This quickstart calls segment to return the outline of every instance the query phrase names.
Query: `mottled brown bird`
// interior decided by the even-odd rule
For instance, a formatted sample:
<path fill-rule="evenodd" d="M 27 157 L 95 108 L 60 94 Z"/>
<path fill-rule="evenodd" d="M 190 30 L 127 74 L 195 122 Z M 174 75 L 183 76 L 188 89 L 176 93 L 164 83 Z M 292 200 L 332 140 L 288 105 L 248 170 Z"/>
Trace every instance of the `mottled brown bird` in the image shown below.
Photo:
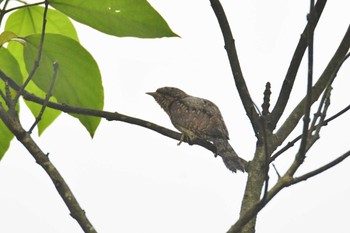
<path fill-rule="evenodd" d="M 156 92 L 151 92 L 147 93 L 153 97 L 169 116 L 173 125 L 183 134 L 179 143 L 179 145 L 185 136 L 188 140 L 193 140 L 196 138 L 212 142 L 215 146 L 217 150 L 217 154 L 221 156 L 227 168 L 233 172 L 237 170 L 245 171 L 247 162 L 239 157 L 228 142 L 229 138 L 228 131 L 225 124 L 219 109 L 215 104 L 208 100 L 188 95 L 183 91 L 177 88 L 171 87 L 163 87 L 156 90 Z"/>

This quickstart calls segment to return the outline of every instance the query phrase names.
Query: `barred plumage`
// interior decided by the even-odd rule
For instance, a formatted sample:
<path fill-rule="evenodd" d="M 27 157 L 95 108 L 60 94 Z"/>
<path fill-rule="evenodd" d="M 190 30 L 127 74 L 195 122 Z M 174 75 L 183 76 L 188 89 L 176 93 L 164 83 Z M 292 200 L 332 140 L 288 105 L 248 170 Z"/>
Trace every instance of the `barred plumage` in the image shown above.
<path fill-rule="evenodd" d="M 153 97 L 169 116 L 173 125 L 182 133 L 184 137 L 187 137 L 191 140 L 197 138 L 212 142 L 215 146 L 217 150 L 217 154 L 221 156 L 227 168 L 233 172 L 236 172 L 236 170 L 245 171 L 247 162 L 239 157 L 228 142 L 229 138 L 229 134 L 219 109 L 215 104 L 208 100 L 188 95 L 183 91 L 177 88 L 171 87 L 163 87 L 154 92 L 147 93 Z"/>

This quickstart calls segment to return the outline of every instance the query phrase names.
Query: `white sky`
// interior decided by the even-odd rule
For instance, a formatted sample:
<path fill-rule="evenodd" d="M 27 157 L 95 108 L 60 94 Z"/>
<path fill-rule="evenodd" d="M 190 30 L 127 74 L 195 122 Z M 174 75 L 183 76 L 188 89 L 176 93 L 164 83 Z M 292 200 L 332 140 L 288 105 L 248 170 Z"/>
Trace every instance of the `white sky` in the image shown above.
<path fill-rule="evenodd" d="M 50 158 L 66 180 L 90 220 L 99 232 L 148 233 L 226 232 L 237 219 L 247 176 L 241 173 L 233 174 L 228 171 L 220 158 L 214 158 L 212 153 L 197 146 L 177 145 L 176 141 L 140 127 L 119 122 L 102 121 L 93 140 L 77 120 L 63 113 L 56 122 L 39 138 L 34 134 L 34 138 L 43 150 L 50 153 Z M 174 129 L 167 116 L 147 93 L 163 86 L 176 86 L 193 95 L 210 99 L 220 107 L 230 133 L 231 143 L 238 153 L 248 161 L 252 158 L 255 145 L 255 137 L 241 105 L 230 71 L 219 27 L 208 1 L 197 0 L 189 1 L 151 0 L 151 4 L 161 13 L 171 27 L 182 38 L 168 38 L 149 40 L 108 36 L 77 23 L 79 37 L 83 46 L 91 52 L 100 66 L 105 90 L 105 109 L 144 119 Z M 235 37 L 242 68 L 251 94 L 256 104 L 260 107 L 265 84 L 268 80 L 272 83 L 272 94 L 275 99 L 300 35 L 305 25 L 309 1 L 250 1 L 224 0 L 224 4 Z M 14 139 L 9 150 L 0 163 L 0 232 L 14 233 L 21 232 L 49 233 L 68 232 L 81 232 L 77 223 L 70 217 L 67 209 L 48 177 L 23 147 Z M 281 233 L 310 232 L 329 232 L 346 233 L 350 227 L 348 218 L 350 187 L 348 180 L 350 162 L 346 160 L 336 168 L 310 180 L 284 190 L 259 214 L 257 232 Z M 328 2 L 315 34 L 315 79 L 320 74 L 337 47 L 350 22 L 349 1 L 334 0 Z M 325 128 L 318 143 L 310 152 L 301 171 L 306 172 L 331 160 L 350 149 L 350 140 L 347 134 L 350 129 L 348 113 Z M 349 104 L 349 83 L 350 67 L 349 60 L 339 73 L 332 94 L 331 115 Z M 297 91 L 293 92 L 288 111 L 304 96 L 306 79 L 305 62 L 296 82 Z M 294 154 L 296 147 L 275 163 L 282 174 Z M 28 115 L 28 110 L 22 107 L 22 122 L 29 128 L 34 119 Z M 271 172 L 271 185 L 276 181 L 276 175 Z"/>

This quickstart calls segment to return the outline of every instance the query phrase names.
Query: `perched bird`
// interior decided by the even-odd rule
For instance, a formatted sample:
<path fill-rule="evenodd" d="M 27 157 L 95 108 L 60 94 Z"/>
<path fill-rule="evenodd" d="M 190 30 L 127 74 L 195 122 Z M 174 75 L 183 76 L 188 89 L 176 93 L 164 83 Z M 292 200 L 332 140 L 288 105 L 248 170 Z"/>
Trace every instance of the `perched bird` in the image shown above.
<path fill-rule="evenodd" d="M 179 143 L 185 138 L 189 139 L 190 141 L 196 138 L 212 142 L 217 150 L 217 154 L 221 156 L 227 168 L 233 172 L 237 170 L 244 172 L 246 169 L 247 162 L 238 156 L 231 146 L 228 141 L 229 139 L 228 131 L 225 124 L 219 109 L 215 104 L 208 100 L 188 95 L 183 91 L 174 87 L 163 87 L 156 90 L 156 92 L 149 92 L 148 94 L 154 97 L 157 102 L 165 111 L 169 116 L 173 125 L 183 134 Z"/>

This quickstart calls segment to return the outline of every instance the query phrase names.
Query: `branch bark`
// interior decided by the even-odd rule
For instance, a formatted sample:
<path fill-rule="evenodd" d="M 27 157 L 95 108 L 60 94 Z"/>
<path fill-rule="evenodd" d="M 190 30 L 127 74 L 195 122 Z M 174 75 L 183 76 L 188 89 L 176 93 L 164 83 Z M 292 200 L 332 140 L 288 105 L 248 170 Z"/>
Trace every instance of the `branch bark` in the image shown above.
<path fill-rule="evenodd" d="M 26 148 L 35 159 L 38 164 L 44 169 L 51 179 L 61 197 L 70 211 L 71 215 L 79 224 L 83 230 L 87 233 L 95 233 L 97 232 L 87 217 L 84 210 L 80 206 L 72 192 L 67 184 L 59 172 L 49 159 L 47 154 L 44 153 L 31 137 L 29 133 L 24 130 L 20 123 L 16 112 L 13 108 L 6 111 L 0 102 L 0 117 L 6 125 L 16 137 Z"/>

